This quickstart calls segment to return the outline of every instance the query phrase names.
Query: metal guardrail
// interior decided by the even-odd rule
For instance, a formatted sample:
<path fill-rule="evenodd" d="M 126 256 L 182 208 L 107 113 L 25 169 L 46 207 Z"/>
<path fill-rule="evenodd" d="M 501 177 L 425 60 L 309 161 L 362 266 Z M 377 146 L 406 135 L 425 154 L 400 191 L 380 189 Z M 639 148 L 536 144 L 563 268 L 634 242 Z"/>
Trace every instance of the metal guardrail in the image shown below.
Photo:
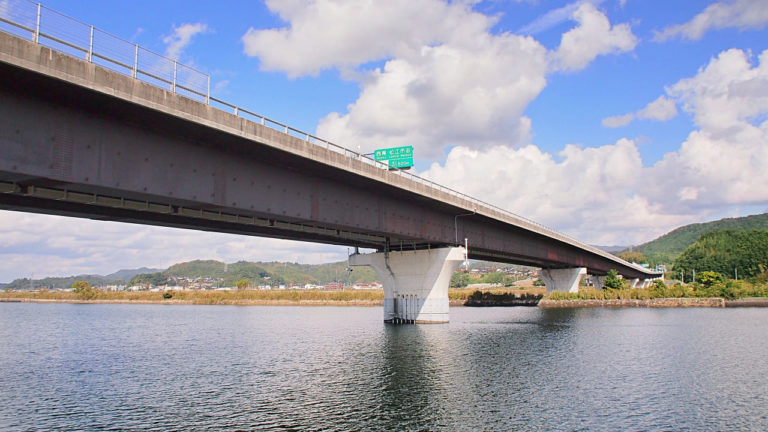
<path fill-rule="evenodd" d="M 210 76 L 178 61 L 141 47 L 136 44 L 113 35 L 30 0 L 2 0 L 0 4 L 0 31 L 27 38 L 35 42 L 72 56 L 77 57 L 110 69 L 212 106 L 227 107 L 234 115 L 245 118 L 251 117 L 261 124 L 302 139 L 307 142 L 384 169 L 389 167 L 365 155 L 227 102 L 211 96 Z M 406 171 L 394 169 L 393 173 L 439 191 L 467 201 L 476 206 L 481 206 L 555 234 L 603 255 L 611 255 L 580 242 L 572 237 L 556 231 L 541 224 Z"/>

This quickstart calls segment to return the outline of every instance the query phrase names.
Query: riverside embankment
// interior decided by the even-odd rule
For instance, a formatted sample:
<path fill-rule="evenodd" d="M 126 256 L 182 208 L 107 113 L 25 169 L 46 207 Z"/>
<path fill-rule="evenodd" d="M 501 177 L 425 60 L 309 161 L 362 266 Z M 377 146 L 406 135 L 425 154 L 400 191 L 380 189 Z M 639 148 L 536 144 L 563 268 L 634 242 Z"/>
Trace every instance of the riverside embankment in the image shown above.
<path fill-rule="evenodd" d="M 181 305 L 239 305 L 314 306 L 383 306 L 384 292 L 380 290 L 346 290 L 332 291 L 310 290 L 279 290 L 269 291 L 247 290 L 218 291 L 214 290 L 203 291 L 131 292 L 109 292 L 94 290 L 90 299 L 72 292 L 42 290 L 33 292 L 12 292 L 0 293 L 0 302 L 84 303 L 158 304 Z M 534 306 L 543 293 L 543 289 L 517 290 L 492 290 L 482 292 L 470 289 L 451 289 L 448 294 L 450 306 L 510 306 L 521 305 Z"/>
<path fill-rule="evenodd" d="M 601 299 L 573 300 L 557 300 L 543 299 L 538 304 L 539 307 L 548 309 L 553 308 L 593 308 L 597 307 L 612 308 L 629 308 L 633 307 L 642 308 L 678 308 L 701 307 L 727 308 L 736 307 L 768 307 L 768 298 L 747 298 L 732 300 L 727 300 L 723 298 L 657 298 L 644 300 L 632 299 Z"/>
<path fill-rule="evenodd" d="M 98 298 L 82 299 L 71 293 L 51 292 L 22 292 L 0 293 L 0 302 L 55 303 L 118 304 L 210 305 L 271 306 L 381 306 L 383 302 L 383 291 L 376 291 L 356 293 L 347 291 L 331 292 L 289 292 L 278 293 L 220 292 L 174 292 L 170 298 L 163 298 L 162 293 L 100 293 Z M 768 307 L 768 298 L 746 298 L 731 300 L 720 298 L 665 298 L 643 299 L 598 299 L 554 300 L 543 298 L 541 292 L 511 291 L 484 292 L 467 290 L 451 290 L 449 297 L 450 306 L 487 307 L 537 306 L 544 309 L 563 308 L 675 308 L 708 307 L 720 308 L 727 307 Z"/>

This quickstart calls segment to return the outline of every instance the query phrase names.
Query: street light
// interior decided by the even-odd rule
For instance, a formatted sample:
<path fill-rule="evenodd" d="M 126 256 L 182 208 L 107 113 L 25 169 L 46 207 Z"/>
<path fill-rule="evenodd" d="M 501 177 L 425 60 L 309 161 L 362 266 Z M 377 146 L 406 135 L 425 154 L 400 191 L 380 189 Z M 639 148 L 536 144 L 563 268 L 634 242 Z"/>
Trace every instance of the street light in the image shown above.
<path fill-rule="evenodd" d="M 471 213 L 462 214 L 456 215 L 454 219 L 455 231 L 455 244 L 459 246 L 458 237 L 458 232 L 457 223 L 458 217 L 460 217 L 476 215 L 476 208 L 473 208 L 473 212 Z"/>

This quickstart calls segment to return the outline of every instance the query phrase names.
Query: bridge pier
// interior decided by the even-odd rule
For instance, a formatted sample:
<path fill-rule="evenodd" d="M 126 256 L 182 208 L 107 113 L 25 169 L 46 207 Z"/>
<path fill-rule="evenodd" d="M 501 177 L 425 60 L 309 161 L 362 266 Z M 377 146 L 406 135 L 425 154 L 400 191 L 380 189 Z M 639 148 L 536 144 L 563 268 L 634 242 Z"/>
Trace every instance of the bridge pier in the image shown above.
<path fill-rule="evenodd" d="M 587 273 L 586 267 L 573 267 L 575 268 L 553 269 L 541 268 L 541 277 L 546 287 L 546 292 L 549 293 L 553 291 L 562 291 L 574 293 L 578 292 L 581 276 Z"/>
<path fill-rule="evenodd" d="M 464 248 L 458 247 L 436 249 L 392 252 L 382 252 L 366 254 L 355 254 L 350 256 L 350 266 L 371 266 L 382 281 L 385 293 L 384 304 L 384 321 L 392 323 L 447 323 L 449 319 L 449 310 L 448 289 L 453 272 L 465 258 Z"/>
<path fill-rule="evenodd" d="M 596 290 L 603 290 L 605 286 L 605 284 L 606 276 L 590 275 L 590 281 L 591 279 L 593 285 Z"/>

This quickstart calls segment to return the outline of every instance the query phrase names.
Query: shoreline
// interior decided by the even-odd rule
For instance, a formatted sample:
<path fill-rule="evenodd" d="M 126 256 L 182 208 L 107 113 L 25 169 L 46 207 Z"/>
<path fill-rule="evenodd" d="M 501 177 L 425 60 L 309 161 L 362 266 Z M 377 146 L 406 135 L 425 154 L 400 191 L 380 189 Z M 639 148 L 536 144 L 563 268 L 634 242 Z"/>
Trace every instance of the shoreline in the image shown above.
<path fill-rule="evenodd" d="M 156 300 L 127 300 L 121 299 L 105 300 L 101 299 L 90 300 L 68 299 L 44 299 L 22 298 L 6 298 L 0 297 L 0 303 L 60 303 L 83 304 L 149 304 L 172 305 L 220 305 L 243 306 L 382 306 L 384 301 L 374 300 L 351 300 L 347 301 L 335 300 L 225 300 L 213 302 L 206 302 L 191 300 L 176 300 L 172 299 Z"/>
<path fill-rule="evenodd" d="M 684 308 L 698 307 L 721 308 L 768 307 L 768 298 L 747 298 L 732 300 L 728 300 L 721 298 L 664 298 L 666 299 L 630 300 L 613 299 L 603 300 L 555 300 L 543 299 L 536 304 L 472 304 L 464 300 L 449 300 L 450 307 L 524 307 L 537 306 L 543 309 L 592 308 Z M 83 304 L 148 304 L 171 305 L 219 305 L 242 306 L 361 306 L 374 307 L 383 305 L 383 300 L 247 300 L 243 299 L 235 300 L 224 300 L 208 302 L 193 300 L 167 299 L 161 300 L 93 299 L 95 300 L 63 299 L 16 298 L 0 297 L 0 303 L 60 303 Z"/>
<path fill-rule="evenodd" d="M 539 303 L 538 307 L 545 309 L 566 308 L 594 308 L 598 307 L 609 308 L 684 308 L 699 307 L 722 308 L 745 307 L 768 307 L 768 298 L 747 298 L 732 300 L 727 300 L 723 298 L 661 298 L 643 300 L 631 299 L 627 300 L 617 299 L 595 300 L 543 300 Z"/>

